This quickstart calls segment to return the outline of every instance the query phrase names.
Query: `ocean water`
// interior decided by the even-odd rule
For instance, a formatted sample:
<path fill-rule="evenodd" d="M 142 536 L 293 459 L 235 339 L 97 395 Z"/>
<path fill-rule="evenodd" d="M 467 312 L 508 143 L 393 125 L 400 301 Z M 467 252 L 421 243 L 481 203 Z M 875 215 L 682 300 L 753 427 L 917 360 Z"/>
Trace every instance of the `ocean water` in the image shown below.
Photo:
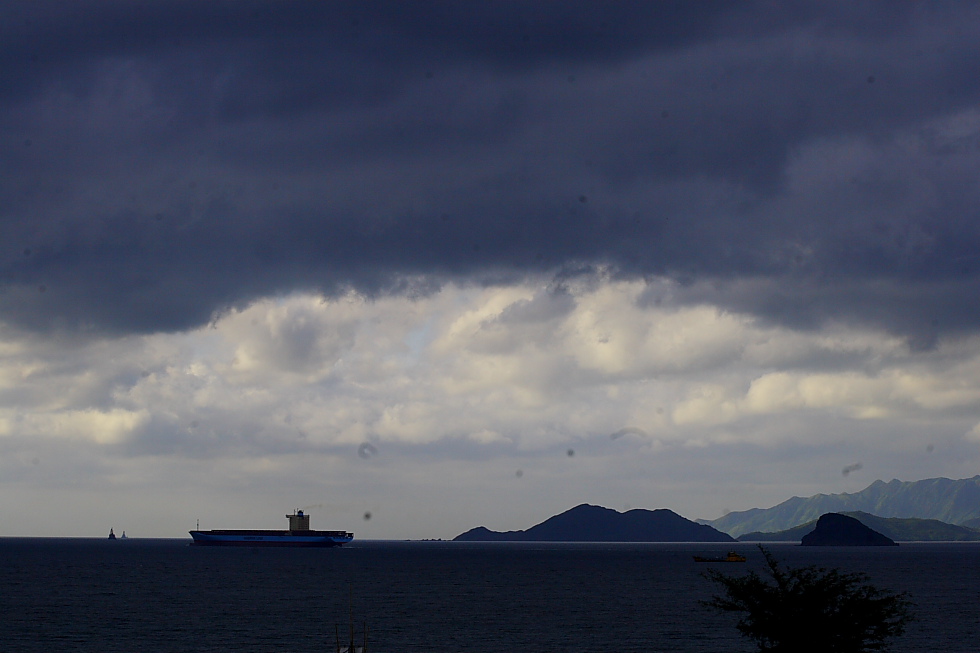
<path fill-rule="evenodd" d="M 490 653 L 507 651 L 588 652 L 616 651 L 734 653 L 754 650 L 734 629 L 734 618 L 699 606 L 715 589 L 702 575 L 705 565 L 692 560 L 692 554 L 718 555 L 733 547 L 749 556 L 749 562 L 720 567 L 733 573 L 762 566 L 761 556 L 753 545 L 673 544 L 593 544 L 402 542 L 357 542 L 339 549 L 243 549 L 188 546 L 189 540 L 120 540 L 0 538 L 0 652 L 77 652 L 320 652 L 334 650 L 337 631 L 349 639 L 349 615 L 352 610 L 359 643 L 366 622 L 371 653 Z M 898 652 L 966 652 L 980 649 L 980 543 L 911 544 L 898 547 L 824 549 L 775 544 L 768 547 L 787 565 L 811 564 L 867 573 L 878 587 L 911 592 L 918 618 L 892 648 Z"/>

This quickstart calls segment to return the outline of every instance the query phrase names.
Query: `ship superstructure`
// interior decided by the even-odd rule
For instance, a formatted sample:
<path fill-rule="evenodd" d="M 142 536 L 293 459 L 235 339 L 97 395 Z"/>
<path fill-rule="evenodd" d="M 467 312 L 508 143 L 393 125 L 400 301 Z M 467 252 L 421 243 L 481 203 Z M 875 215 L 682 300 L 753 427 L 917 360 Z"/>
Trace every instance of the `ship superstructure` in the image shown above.
<path fill-rule="evenodd" d="M 296 547 L 327 547 L 340 546 L 353 540 L 353 533 L 342 531 L 320 531 L 310 529 L 310 516 L 302 510 L 298 510 L 286 516 L 289 522 L 289 530 L 210 530 L 206 531 L 196 530 L 189 531 L 195 545 L 220 546 L 273 546 Z"/>

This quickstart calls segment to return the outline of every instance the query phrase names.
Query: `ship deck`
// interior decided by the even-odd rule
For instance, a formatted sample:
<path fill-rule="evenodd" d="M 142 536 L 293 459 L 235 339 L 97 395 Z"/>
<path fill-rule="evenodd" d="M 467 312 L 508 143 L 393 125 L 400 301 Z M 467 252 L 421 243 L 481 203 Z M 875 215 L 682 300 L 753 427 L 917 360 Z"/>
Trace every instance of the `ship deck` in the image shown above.
<path fill-rule="evenodd" d="M 316 537 L 343 537 L 352 536 L 352 534 L 344 531 L 302 530 L 293 531 L 285 530 L 239 529 L 215 529 L 217 530 L 199 531 L 194 531 L 201 533 L 211 535 L 242 536 L 293 536 Z"/>

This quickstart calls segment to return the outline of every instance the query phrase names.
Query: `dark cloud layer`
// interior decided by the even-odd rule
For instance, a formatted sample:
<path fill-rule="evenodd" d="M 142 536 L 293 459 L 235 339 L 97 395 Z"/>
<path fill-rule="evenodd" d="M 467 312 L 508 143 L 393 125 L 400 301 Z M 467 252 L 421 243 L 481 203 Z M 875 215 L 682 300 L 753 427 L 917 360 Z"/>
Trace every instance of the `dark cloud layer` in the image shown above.
<path fill-rule="evenodd" d="M 162 2 L 8 3 L 0 35 L 0 316 L 9 323 L 37 330 L 150 331 L 182 329 L 208 321 L 215 313 L 264 295 L 298 290 L 424 293 L 446 281 L 505 282 L 531 274 L 578 275 L 602 269 L 623 277 L 666 276 L 679 282 L 681 301 L 709 301 L 804 329 L 835 320 L 869 324 L 908 336 L 915 347 L 930 347 L 942 334 L 970 332 L 980 325 L 975 299 L 980 273 L 977 172 L 980 168 L 980 25 L 976 10 L 960 3 L 292 3 Z"/>

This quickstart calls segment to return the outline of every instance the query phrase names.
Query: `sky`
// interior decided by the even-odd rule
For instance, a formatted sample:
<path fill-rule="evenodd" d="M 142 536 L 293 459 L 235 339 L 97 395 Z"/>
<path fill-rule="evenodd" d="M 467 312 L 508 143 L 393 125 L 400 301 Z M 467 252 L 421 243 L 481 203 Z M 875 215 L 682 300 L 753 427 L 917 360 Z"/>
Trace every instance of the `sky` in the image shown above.
<path fill-rule="evenodd" d="M 450 538 L 470 528 L 523 529 L 579 504 L 672 510 L 692 520 L 776 504 L 792 496 L 859 491 L 877 479 L 972 478 L 980 462 L 980 7 L 960 2 L 377 2 L 7 1 L 0 22 L 0 536 L 105 536 L 111 527 L 132 537 L 183 537 L 193 528 L 286 528 L 285 513 L 307 509 L 314 528 L 351 530 L 358 539 Z"/>

